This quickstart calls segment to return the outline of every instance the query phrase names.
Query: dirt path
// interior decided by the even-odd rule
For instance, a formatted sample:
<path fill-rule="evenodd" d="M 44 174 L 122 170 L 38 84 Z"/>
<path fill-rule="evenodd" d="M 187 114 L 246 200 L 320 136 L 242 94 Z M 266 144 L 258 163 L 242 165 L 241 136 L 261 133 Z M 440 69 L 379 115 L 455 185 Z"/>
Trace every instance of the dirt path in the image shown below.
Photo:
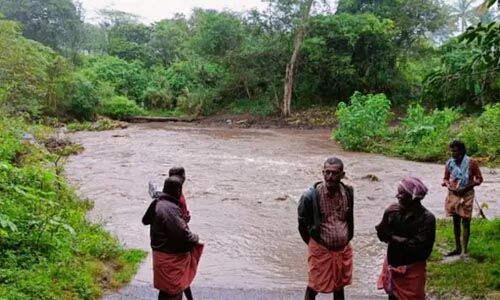
<path fill-rule="evenodd" d="M 306 282 L 306 249 L 297 232 L 296 209 L 298 198 L 307 186 L 321 179 L 322 162 L 329 156 L 336 155 L 344 160 L 348 183 L 355 187 L 355 237 L 353 242 L 355 254 L 354 283 L 345 291 L 353 298 L 374 297 L 384 295 L 375 289 L 376 278 L 384 255 L 384 245 L 376 239 L 374 227 L 379 221 L 385 207 L 393 201 L 398 180 L 405 175 L 412 174 L 423 179 L 431 190 L 423 203 L 439 217 L 443 217 L 443 200 L 446 192 L 440 185 L 443 169 L 442 165 L 411 162 L 377 155 L 345 152 L 329 139 L 330 130 L 255 129 L 205 128 L 184 124 L 136 124 L 125 130 L 98 132 L 84 132 L 73 135 L 74 139 L 84 144 L 86 150 L 69 161 L 66 168 L 68 178 L 78 186 L 80 194 L 95 201 L 95 206 L 90 216 L 93 220 L 101 222 L 127 246 L 149 250 L 148 228 L 141 225 L 140 220 L 150 200 L 146 191 L 149 179 L 161 184 L 170 166 L 181 165 L 186 168 L 188 177 L 185 187 L 187 201 L 193 217 L 189 227 L 199 234 L 206 247 L 193 287 L 203 291 L 220 291 L 231 294 L 226 287 L 238 292 L 230 299 L 272 299 L 261 295 L 258 291 L 272 290 L 287 297 L 299 297 Z M 500 188 L 500 170 L 483 168 L 485 183 L 476 190 L 479 201 L 488 201 L 489 207 L 486 213 L 490 216 L 500 216 L 499 192 Z M 149 258 L 142 266 L 130 287 L 119 295 L 111 295 L 109 299 L 150 299 L 154 292 L 150 286 L 153 281 Z M 254 291 L 253 298 L 241 291 Z M 379 180 L 375 181 L 365 178 L 373 175 Z M 149 293 L 134 291 L 134 286 Z M 214 296 L 200 299 L 219 299 Z"/>

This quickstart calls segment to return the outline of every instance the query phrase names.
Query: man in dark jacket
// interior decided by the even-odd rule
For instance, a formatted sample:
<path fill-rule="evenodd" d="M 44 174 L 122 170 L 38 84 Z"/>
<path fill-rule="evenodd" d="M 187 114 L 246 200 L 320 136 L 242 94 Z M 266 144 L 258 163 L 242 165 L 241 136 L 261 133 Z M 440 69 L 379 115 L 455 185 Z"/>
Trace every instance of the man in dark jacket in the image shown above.
<path fill-rule="evenodd" d="M 388 244 L 387 254 L 378 283 L 378 289 L 385 289 L 390 299 L 411 300 L 425 299 L 426 266 L 426 261 L 430 256 L 435 239 L 435 233 L 436 223 L 434 215 L 420 203 L 428 191 L 424 183 L 416 177 L 405 177 L 400 181 L 396 197 L 399 201 L 389 206 L 385 211 L 380 224 L 376 226 L 377 234 L 380 240 Z"/>
<path fill-rule="evenodd" d="M 350 245 L 354 229 L 353 204 L 353 189 L 340 181 L 345 175 L 342 161 L 334 156 L 325 160 L 323 171 L 324 181 L 317 183 L 303 194 L 299 202 L 298 213 L 299 233 L 309 249 L 308 254 L 308 272 L 309 278 L 304 300 L 315 299 L 318 292 L 325 293 L 334 293 L 334 299 L 344 299 L 344 287 L 350 284 L 352 280 L 352 249 Z"/>
<path fill-rule="evenodd" d="M 159 295 L 159 299 L 167 299 L 178 300 L 182 299 L 182 294 L 185 289 L 189 287 L 195 276 L 203 245 L 199 244 L 197 235 L 191 232 L 186 222 L 183 218 L 178 204 L 179 198 L 182 193 L 182 181 L 177 175 L 166 179 L 162 193 L 154 200 L 148 208 L 142 220 L 144 225 L 150 225 L 150 231 L 151 245 L 153 254 L 154 287 L 160 290 Z"/>

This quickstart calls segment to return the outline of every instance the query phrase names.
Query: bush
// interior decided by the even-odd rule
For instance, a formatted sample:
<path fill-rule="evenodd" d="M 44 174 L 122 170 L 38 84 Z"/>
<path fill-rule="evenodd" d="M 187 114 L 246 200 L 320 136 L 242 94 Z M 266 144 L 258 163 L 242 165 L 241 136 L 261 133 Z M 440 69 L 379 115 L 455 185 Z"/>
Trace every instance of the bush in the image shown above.
<path fill-rule="evenodd" d="M 68 114 L 76 119 L 81 121 L 86 120 L 91 121 L 95 121 L 97 116 L 98 98 L 98 93 L 96 89 L 92 83 L 82 76 L 78 76 L 75 82 L 71 85 L 70 89 L 72 90 L 69 96 L 68 103 L 66 104 L 67 108 L 66 109 Z"/>
<path fill-rule="evenodd" d="M 395 134 L 395 138 L 392 151 L 396 154 L 411 159 L 422 161 L 439 161 L 448 158 L 448 145 L 452 137 L 452 125 L 461 116 L 458 111 L 453 109 L 435 110 L 427 115 L 423 107 L 419 105 L 415 105 L 408 108 L 406 117 L 402 121 Z"/>
<path fill-rule="evenodd" d="M 164 88 L 162 89 L 158 88 L 150 87 L 143 93 L 143 103 L 146 108 L 151 109 L 166 109 L 171 110 L 175 108 L 175 102 L 173 97 L 169 91 Z"/>
<path fill-rule="evenodd" d="M 333 130 L 332 134 L 333 138 L 341 144 L 343 148 L 350 150 L 371 150 L 390 135 L 389 126 L 389 122 L 391 118 L 390 108 L 391 104 L 384 94 L 370 95 L 364 95 L 359 92 L 355 92 L 351 97 L 349 106 L 343 102 L 338 105 L 336 113 L 339 123 L 338 128 Z"/>
<path fill-rule="evenodd" d="M 42 141 L 47 138 L 42 133 L 48 129 L 26 124 L 20 119 L 5 118 L 0 115 L 0 198 L 0 299 L 96 299 L 101 297 L 104 288 L 116 287 L 116 283 L 132 278 L 133 273 L 144 253 L 126 250 L 99 225 L 90 224 L 86 217 L 87 212 L 90 207 L 89 202 L 80 200 L 61 175 L 63 166 L 56 164 L 60 157 L 50 153 L 36 141 Z M 20 136 L 25 132 L 30 132 L 35 136 L 30 143 L 21 141 Z"/>
<path fill-rule="evenodd" d="M 485 111 L 477 119 L 473 119 L 463 122 L 460 128 L 459 138 L 467 145 L 468 154 L 472 155 L 488 157 L 491 160 L 497 160 L 500 154 L 500 104 L 498 104 L 485 106 Z"/>
<path fill-rule="evenodd" d="M 122 120 L 127 117 L 138 115 L 142 113 L 142 109 L 133 101 L 123 96 L 116 96 L 109 99 L 107 99 L 101 102 L 99 112 L 103 115 L 115 119 Z"/>
<path fill-rule="evenodd" d="M 264 98 L 257 99 L 244 99 L 233 101 L 229 106 L 229 112 L 239 114 L 249 113 L 253 115 L 259 116 L 263 116 L 263 117 L 271 115 L 274 111 L 273 103 L 271 100 Z"/>
<path fill-rule="evenodd" d="M 105 82 L 112 86 L 117 95 L 125 96 L 139 103 L 150 79 L 149 78 L 147 72 L 142 63 L 138 61 L 130 62 L 111 56 L 103 56 L 89 59 L 80 71 L 87 78 L 95 85 L 98 86 Z"/>
<path fill-rule="evenodd" d="M 210 90 L 196 89 L 192 92 L 187 89 L 185 89 L 183 94 L 178 97 L 177 104 L 178 109 L 188 115 L 195 116 L 202 114 L 207 115 L 213 111 L 213 96 Z"/>

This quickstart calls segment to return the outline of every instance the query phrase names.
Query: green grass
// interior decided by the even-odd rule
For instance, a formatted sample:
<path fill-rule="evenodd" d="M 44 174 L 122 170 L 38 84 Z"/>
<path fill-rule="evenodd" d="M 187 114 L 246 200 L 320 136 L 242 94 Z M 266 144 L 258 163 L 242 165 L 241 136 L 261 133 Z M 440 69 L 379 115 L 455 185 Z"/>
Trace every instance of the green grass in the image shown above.
<path fill-rule="evenodd" d="M 469 251 L 470 260 L 466 260 L 460 259 L 455 262 L 443 262 L 443 254 L 447 251 L 451 251 L 454 247 L 453 226 L 451 220 L 438 220 L 437 229 L 437 237 L 434 249 L 428 268 L 428 291 L 440 297 L 444 297 L 452 295 L 456 297 L 469 297 L 476 299 L 496 297 L 500 297 L 500 217 L 492 220 L 477 219 L 473 219 L 471 226 L 471 236 L 469 244 Z"/>
<path fill-rule="evenodd" d="M 117 288 L 133 277 L 140 262 L 145 256 L 145 251 L 126 249 L 100 225 L 90 223 L 85 216 L 92 207 L 92 202 L 79 199 L 72 188 L 61 175 L 63 171 L 61 164 L 55 165 L 59 155 L 50 152 L 42 146 L 47 138 L 44 134 L 47 130 L 25 123 L 20 119 L 5 118 L 0 115 L 0 199 L 0 299 L 96 299 L 102 296 L 104 290 Z M 24 132 L 34 133 L 38 143 L 23 142 L 20 138 Z"/>

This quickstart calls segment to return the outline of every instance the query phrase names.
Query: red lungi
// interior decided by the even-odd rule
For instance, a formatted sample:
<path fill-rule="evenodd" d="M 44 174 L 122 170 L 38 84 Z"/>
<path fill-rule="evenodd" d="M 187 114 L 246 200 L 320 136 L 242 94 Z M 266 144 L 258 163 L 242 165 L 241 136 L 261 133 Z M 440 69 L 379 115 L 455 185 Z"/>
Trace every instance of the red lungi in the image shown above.
<path fill-rule="evenodd" d="M 308 286 L 317 292 L 326 293 L 330 293 L 336 291 L 352 283 L 353 258 L 351 245 L 349 244 L 339 251 L 331 251 L 318 243 L 311 238 L 308 244 L 309 249 L 308 258 L 308 273 L 309 277 Z"/>
<path fill-rule="evenodd" d="M 157 251 L 153 251 L 153 261 L 154 283 L 154 287 L 169 294 L 178 294 L 190 286 L 196 274 L 198 265 L 203 249 L 203 244 L 198 244 L 189 252 L 185 253 L 171 254 Z"/>
<path fill-rule="evenodd" d="M 388 264 L 387 257 L 384 262 L 382 271 L 379 277 L 377 285 L 378 289 L 384 289 L 388 294 L 393 295 L 399 300 L 416 300 L 425 299 L 426 266 L 426 261 L 421 261 L 405 266 L 393 267 Z"/>

